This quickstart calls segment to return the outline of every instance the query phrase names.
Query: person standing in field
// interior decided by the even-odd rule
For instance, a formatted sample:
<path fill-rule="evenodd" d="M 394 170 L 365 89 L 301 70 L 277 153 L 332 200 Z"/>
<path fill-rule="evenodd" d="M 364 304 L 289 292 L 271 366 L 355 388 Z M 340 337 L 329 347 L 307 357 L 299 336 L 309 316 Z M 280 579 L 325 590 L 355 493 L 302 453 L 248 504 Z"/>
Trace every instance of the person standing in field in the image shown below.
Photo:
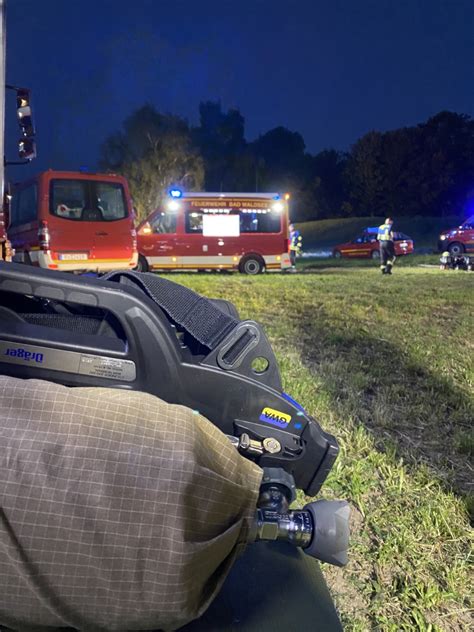
<path fill-rule="evenodd" d="M 394 238 L 392 229 L 393 225 L 393 218 L 386 218 L 385 222 L 378 229 L 377 240 L 379 241 L 380 249 L 380 260 L 381 264 L 380 267 L 382 274 L 391 274 L 394 263 L 396 258 L 395 253 Z"/>
<path fill-rule="evenodd" d="M 290 259 L 293 269 L 295 269 L 296 260 L 296 256 L 301 253 L 302 243 L 302 237 L 300 232 L 295 228 L 294 224 L 289 224 L 290 249 Z"/>

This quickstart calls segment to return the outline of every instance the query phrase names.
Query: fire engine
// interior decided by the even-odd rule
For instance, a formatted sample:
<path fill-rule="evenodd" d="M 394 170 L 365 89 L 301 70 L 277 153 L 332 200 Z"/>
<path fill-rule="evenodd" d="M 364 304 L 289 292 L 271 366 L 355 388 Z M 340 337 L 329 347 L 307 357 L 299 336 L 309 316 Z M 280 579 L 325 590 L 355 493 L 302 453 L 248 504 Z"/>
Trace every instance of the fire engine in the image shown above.
<path fill-rule="evenodd" d="M 176 269 L 200 270 L 215 269 L 233 269 L 253 276 L 267 270 L 284 270 L 291 267 L 289 254 L 288 205 L 286 197 L 275 193 L 215 193 L 195 192 L 183 193 L 175 188 L 157 209 L 150 214 L 138 227 L 139 270 Z"/>

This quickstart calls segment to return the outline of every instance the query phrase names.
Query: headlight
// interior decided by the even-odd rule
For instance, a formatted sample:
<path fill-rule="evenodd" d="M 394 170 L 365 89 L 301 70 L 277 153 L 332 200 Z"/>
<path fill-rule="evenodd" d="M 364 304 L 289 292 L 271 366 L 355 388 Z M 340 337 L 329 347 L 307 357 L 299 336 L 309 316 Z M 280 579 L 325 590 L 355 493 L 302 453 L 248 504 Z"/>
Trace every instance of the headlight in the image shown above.
<path fill-rule="evenodd" d="M 440 238 L 440 240 L 444 240 L 448 237 L 445 235 L 441 235 Z"/>

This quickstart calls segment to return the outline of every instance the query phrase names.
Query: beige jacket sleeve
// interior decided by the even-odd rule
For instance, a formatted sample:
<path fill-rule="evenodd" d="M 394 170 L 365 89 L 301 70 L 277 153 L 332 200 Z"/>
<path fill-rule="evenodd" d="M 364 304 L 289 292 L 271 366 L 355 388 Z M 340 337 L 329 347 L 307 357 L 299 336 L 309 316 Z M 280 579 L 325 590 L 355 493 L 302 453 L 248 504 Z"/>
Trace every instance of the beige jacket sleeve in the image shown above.
<path fill-rule="evenodd" d="M 122 390 L 83 388 L 70 388 L 42 381 L 0 377 L 0 624 L 21 630 L 68 626 L 81 630 L 115 630 L 176 629 L 201 614 L 213 599 L 242 547 L 254 516 L 262 470 L 239 455 L 225 436 L 210 422 L 187 408 L 168 404 L 150 395 Z"/>

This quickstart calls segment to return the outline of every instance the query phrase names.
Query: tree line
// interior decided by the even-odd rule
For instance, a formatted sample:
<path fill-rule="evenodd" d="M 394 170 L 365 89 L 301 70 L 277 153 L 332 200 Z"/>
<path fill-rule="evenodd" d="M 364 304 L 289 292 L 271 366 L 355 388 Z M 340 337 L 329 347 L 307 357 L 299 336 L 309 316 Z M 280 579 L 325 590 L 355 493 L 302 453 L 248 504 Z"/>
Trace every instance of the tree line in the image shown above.
<path fill-rule="evenodd" d="M 199 105 L 199 126 L 193 127 L 180 117 L 159 112 L 152 104 L 145 105 L 134 112 L 123 122 L 122 128 L 105 139 L 100 149 L 100 168 L 122 174 L 128 178 L 139 217 L 143 217 L 158 206 L 165 192 L 172 186 L 180 186 L 186 190 L 229 191 L 268 191 L 291 192 L 292 220 L 300 221 L 338 217 L 394 215 L 398 216 L 463 216 L 474 203 L 474 120 L 468 115 L 444 111 L 415 126 L 385 132 L 371 131 L 363 136 L 346 152 L 326 149 L 315 155 L 307 152 L 302 134 L 277 126 L 250 142 L 245 139 L 245 120 L 238 109 L 223 110 L 220 102 L 208 101 Z"/>

